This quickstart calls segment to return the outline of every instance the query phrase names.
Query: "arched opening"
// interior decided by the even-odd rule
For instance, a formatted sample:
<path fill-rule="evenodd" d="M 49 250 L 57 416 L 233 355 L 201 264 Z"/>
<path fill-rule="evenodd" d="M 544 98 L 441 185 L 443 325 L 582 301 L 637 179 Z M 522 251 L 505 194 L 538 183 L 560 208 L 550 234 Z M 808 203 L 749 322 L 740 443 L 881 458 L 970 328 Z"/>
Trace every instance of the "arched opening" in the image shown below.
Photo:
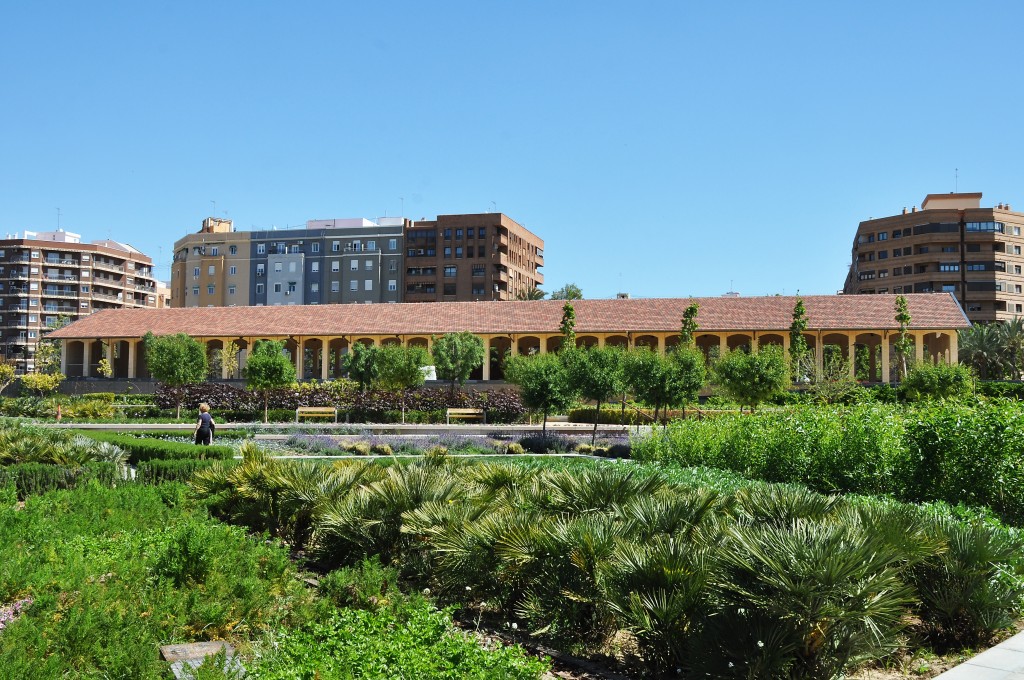
<path fill-rule="evenodd" d="M 607 347 L 618 347 L 622 349 L 627 349 L 629 346 L 629 339 L 624 335 L 610 335 L 605 338 L 604 345 Z"/>
<path fill-rule="evenodd" d="M 784 339 L 783 335 L 776 333 L 766 333 L 758 336 L 757 343 L 759 349 L 772 346 L 784 347 Z"/>
<path fill-rule="evenodd" d="M 714 361 L 720 354 L 720 339 L 717 335 L 705 334 L 697 334 L 694 338 L 695 345 L 705 356 L 708 362 Z"/>
<path fill-rule="evenodd" d="M 592 335 L 582 335 L 576 337 L 576 344 L 578 348 L 589 348 L 598 346 L 599 342 L 597 337 Z"/>
<path fill-rule="evenodd" d="M 517 353 L 521 355 L 530 355 L 540 353 L 540 339 L 535 336 L 522 336 L 517 339 Z"/>
<path fill-rule="evenodd" d="M 66 369 L 68 377 L 83 377 L 84 347 L 84 342 L 77 340 L 66 341 Z"/>
<path fill-rule="evenodd" d="M 205 346 L 207 361 L 207 380 L 216 380 L 221 378 L 223 362 L 223 341 L 219 339 L 210 339 L 206 341 Z"/>
<path fill-rule="evenodd" d="M 547 352 L 551 353 L 555 353 L 560 350 L 564 340 L 564 336 L 559 335 L 549 336 L 544 340 Z"/>
<path fill-rule="evenodd" d="M 854 371 L 855 379 L 859 381 L 873 383 L 881 381 L 881 357 L 882 339 L 879 333 L 860 333 L 855 336 L 854 360 Z"/>
<path fill-rule="evenodd" d="M 510 353 L 511 341 L 508 337 L 502 336 L 498 336 L 490 339 L 487 345 L 487 359 L 490 363 L 490 380 L 504 380 L 504 374 L 503 370 L 505 358 Z"/>
<path fill-rule="evenodd" d="M 741 334 L 731 334 L 727 336 L 727 346 L 729 351 L 734 351 L 738 349 L 749 353 L 751 351 L 752 343 L 752 336 L 749 334 L 739 333 Z"/>
<path fill-rule="evenodd" d="M 645 347 L 654 351 L 659 351 L 659 340 L 656 336 L 650 335 L 638 335 L 634 341 L 634 346 L 638 348 Z"/>

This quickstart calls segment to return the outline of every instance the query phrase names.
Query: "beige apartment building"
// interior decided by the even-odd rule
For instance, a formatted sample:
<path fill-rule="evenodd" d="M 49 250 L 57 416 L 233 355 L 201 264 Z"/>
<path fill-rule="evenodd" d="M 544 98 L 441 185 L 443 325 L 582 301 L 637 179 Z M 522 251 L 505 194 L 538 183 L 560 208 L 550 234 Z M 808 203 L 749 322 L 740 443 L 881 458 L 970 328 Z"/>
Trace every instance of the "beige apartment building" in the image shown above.
<path fill-rule="evenodd" d="M 0 331 L 3 339 L 3 358 L 14 363 L 19 374 L 35 370 L 35 355 L 38 341 L 46 331 L 66 318 L 73 321 L 101 310 L 127 308 L 157 308 L 159 304 L 158 283 L 154 277 L 152 259 L 129 245 L 110 240 L 83 243 L 79 234 L 59 230 L 47 232 L 26 231 L 20 236 L 0 240 Z"/>
<path fill-rule="evenodd" d="M 405 291 L 404 302 L 511 300 L 543 284 L 544 278 L 539 269 L 544 265 L 543 240 L 501 212 L 480 214 L 440 215 L 434 220 L 413 222 L 406 230 Z"/>
<path fill-rule="evenodd" d="M 843 292 L 869 294 L 948 292 L 954 294 L 971 322 L 993 322 L 1024 315 L 1024 262 L 1023 247 L 1024 213 L 1014 212 L 1007 203 L 982 208 L 980 193 L 928 194 L 919 208 L 903 209 L 900 214 L 861 222 L 854 239 L 851 263 Z"/>

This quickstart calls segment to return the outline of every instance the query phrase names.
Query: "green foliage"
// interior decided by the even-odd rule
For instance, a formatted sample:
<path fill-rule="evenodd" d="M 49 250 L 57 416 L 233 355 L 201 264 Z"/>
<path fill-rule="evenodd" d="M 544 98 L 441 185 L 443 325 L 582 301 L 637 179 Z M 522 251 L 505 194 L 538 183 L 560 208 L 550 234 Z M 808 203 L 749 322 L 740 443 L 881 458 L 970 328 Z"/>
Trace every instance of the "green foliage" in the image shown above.
<path fill-rule="evenodd" d="M 482 365 L 485 353 L 483 342 L 480 338 L 469 332 L 449 333 L 433 340 L 432 354 L 438 379 L 451 381 L 452 390 L 454 391 L 456 384 L 463 385 L 473 370 Z"/>
<path fill-rule="evenodd" d="M 15 368 L 13 364 L 4 360 L 3 362 L 0 362 L 0 394 L 15 381 L 16 376 L 15 373 Z"/>
<path fill-rule="evenodd" d="M 999 328 L 996 324 L 975 324 L 969 328 L 958 331 L 958 357 L 960 361 L 974 368 L 981 380 L 1001 378 L 1006 374 L 1006 351 Z M 1013 378 L 1018 379 L 1019 375 Z"/>
<path fill-rule="evenodd" d="M 788 384 L 788 368 L 781 348 L 774 346 L 767 346 L 754 353 L 747 353 L 741 350 L 734 350 L 719 358 L 713 366 L 713 381 L 717 384 L 734 400 L 753 409 L 760 403 L 768 400 L 784 391 Z"/>
<path fill-rule="evenodd" d="M 111 487 L 122 480 L 122 466 L 111 462 L 95 462 L 72 466 L 67 466 L 36 462 L 0 466 L 0 488 L 12 488 L 20 501 L 29 497 L 57 490 L 78 488 L 93 481 L 107 487 Z"/>
<path fill-rule="evenodd" d="M 300 624 L 312 615 L 312 597 L 294 575 L 286 550 L 206 518 L 205 509 L 190 506 L 177 484 L 154 487 L 130 484 L 111 489 L 92 484 L 77 489 L 30 497 L 24 509 L 0 508 L 0 601 L 31 596 L 33 603 L 0 637 L 0 665 L 5 676 L 30 678 L 115 677 L 154 680 L 166 677 L 168 667 L 157 652 L 160 644 L 214 639 L 255 640 L 291 621 Z"/>
<path fill-rule="evenodd" d="M 574 308 L 571 302 L 567 301 L 563 306 L 563 314 L 559 328 L 563 336 L 561 347 L 562 351 L 576 349 L 576 335 L 575 331 L 576 317 Z"/>
<path fill-rule="evenodd" d="M 574 403 L 575 397 L 567 374 L 566 365 L 558 355 L 547 353 L 530 356 L 517 355 L 507 358 L 505 366 L 505 380 L 518 386 L 523 404 L 530 410 L 542 412 L 544 418 L 543 429 L 546 433 L 546 423 L 548 415 L 552 412 L 566 409 Z"/>
<path fill-rule="evenodd" d="M 148 332 L 144 338 L 147 368 L 156 380 L 175 386 L 205 381 L 208 369 L 206 355 L 203 345 L 193 338 L 183 333 L 164 336 L 156 336 Z"/>
<path fill-rule="evenodd" d="M 656 421 L 660 409 L 667 409 L 674 406 L 683 406 L 696 400 L 699 392 L 706 380 L 706 370 L 703 354 L 695 348 L 682 346 L 667 355 L 663 355 L 646 348 L 633 350 L 624 356 L 624 378 L 630 392 L 643 403 L 654 408 L 654 416 Z"/>
<path fill-rule="evenodd" d="M 573 283 L 569 283 L 554 291 L 550 295 L 550 299 L 555 300 L 579 300 L 583 299 L 583 294 L 581 288 L 577 285 Z"/>
<path fill-rule="evenodd" d="M 934 399 L 956 399 L 968 396 L 973 392 L 974 380 L 969 368 L 960 364 L 930 363 L 922 363 L 911 368 L 904 379 L 900 384 L 899 388 L 905 398 L 910 401 Z"/>
<path fill-rule="evenodd" d="M 810 353 L 804 333 L 808 325 L 805 306 L 802 298 L 798 296 L 794 307 L 790 329 L 790 357 L 791 377 L 798 382 L 803 382 L 804 378 L 811 374 L 810 359 Z"/>
<path fill-rule="evenodd" d="M 22 388 L 30 392 L 39 396 L 45 396 L 56 391 L 65 378 L 64 374 L 56 373 L 51 374 L 41 373 L 28 373 L 20 376 L 20 380 Z"/>
<path fill-rule="evenodd" d="M 596 405 L 592 443 L 596 440 L 598 421 L 598 412 L 603 403 L 622 393 L 625 387 L 624 370 L 624 354 L 620 349 L 613 347 L 598 348 L 594 347 L 583 350 L 576 349 L 573 343 L 568 350 L 563 350 L 560 355 L 565 368 L 565 378 L 568 382 L 568 392 L 580 395 L 583 399 L 596 401 Z"/>
<path fill-rule="evenodd" d="M 424 384 L 425 378 L 422 368 L 427 365 L 428 355 L 425 349 L 420 347 L 405 347 L 397 345 L 388 345 L 379 348 L 374 361 L 377 365 L 375 383 L 378 387 L 388 390 L 403 391 L 419 387 Z"/>
<path fill-rule="evenodd" d="M 193 444 L 146 438 L 140 438 L 108 432 L 89 430 L 81 432 L 85 437 L 101 442 L 113 444 L 127 452 L 131 463 L 154 460 L 219 460 L 229 459 L 234 456 L 234 450 L 229 446 L 212 445 L 208 446 L 197 446 Z"/>
<path fill-rule="evenodd" d="M 138 463 L 135 480 L 141 483 L 157 485 L 167 482 L 188 482 L 196 471 L 207 468 L 219 463 L 213 459 L 154 459 L 142 461 Z"/>
<path fill-rule="evenodd" d="M 906 377 L 908 370 L 908 365 L 913 349 L 913 339 L 907 331 L 912 320 L 909 310 L 906 296 L 898 295 L 895 300 L 895 320 L 899 326 L 899 334 L 894 346 L 899 364 L 899 377 Z M 888 375 L 883 378 L 888 379 Z"/>
<path fill-rule="evenodd" d="M 262 340 L 256 342 L 247 359 L 245 370 L 245 377 L 247 386 L 250 390 L 262 392 L 264 397 L 264 422 L 268 422 L 269 398 L 269 391 L 275 388 L 280 388 L 295 382 L 296 374 L 296 367 L 284 354 L 284 346 L 281 342 Z"/>
<path fill-rule="evenodd" d="M 349 379 L 354 381 L 359 385 L 360 389 L 365 390 L 371 387 L 377 378 L 377 373 L 379 366 L 377 359 L 380 348 L 362 343 L 354 343 L 345 359 L 345 372 Z"/>
<path fill-rule="evenodd" d="M 685 346 L 693 345 L 694 335 L 698 329 L 699 325 L 697 321 L 697 317 L 699 310 L 699 304 L 693 301 L 684 311 L 681 321 L 680 345 Z"/>

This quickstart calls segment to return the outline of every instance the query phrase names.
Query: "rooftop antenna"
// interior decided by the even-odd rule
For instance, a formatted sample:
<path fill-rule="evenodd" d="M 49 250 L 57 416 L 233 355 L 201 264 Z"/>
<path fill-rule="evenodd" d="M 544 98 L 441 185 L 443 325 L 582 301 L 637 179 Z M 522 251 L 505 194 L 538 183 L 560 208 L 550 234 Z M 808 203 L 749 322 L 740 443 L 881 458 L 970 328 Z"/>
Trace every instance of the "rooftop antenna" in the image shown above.
<path fill-rule="evenodd" d="M 57 230 L 60 231 L 61 225 L 61 208 L 57 207 L 59 208 L 56 208 L 57 214 Z"/>
<path fill-rule="evenodd" d="M 216 201 L 214 200 L 209 201 L 211 202 L 213 206 L 213 210 L 212 215 L 215 219 L 216 217 Z"/>
<path fill-rule="evenodd" d="M 404 215 L 404 197 L 400 197 L 401 207 L 400 215 L 398 216 L 403 217 Z"/>
<path fill-rule="evenodd" d="M 491 202 L 492 208 L 492 212 L 497 213 L 496 204 L 496 202 L 492 200 Z"/>

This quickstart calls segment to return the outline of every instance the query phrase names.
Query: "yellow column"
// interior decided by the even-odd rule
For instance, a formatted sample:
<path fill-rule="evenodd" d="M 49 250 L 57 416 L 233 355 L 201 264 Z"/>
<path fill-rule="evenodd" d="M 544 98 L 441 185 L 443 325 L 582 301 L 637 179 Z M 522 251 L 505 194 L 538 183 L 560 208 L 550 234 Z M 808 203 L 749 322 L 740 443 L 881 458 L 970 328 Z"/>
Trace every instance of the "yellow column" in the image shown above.
<path fill-rule="evenodd" d="M 128 355 L 127 359 L 128 363 L 127 372 L 127 379 L 136 379 L 136 352 L 137 340 L 133 339 L 128 339 Z"/>
<path fill-rule="evenodd" d="M 330 337 L 322 337 L 321 339 L 321 381 L 327 381 L 329 377 L 330 361 L 330 355 L 329 351 Z"/>
<path fill-rule="evenodd" d="M 605 346 L 605 342 L 606 336 L 603 334 L 598 336 L 598 345 L 597 343 L 598 348 L 604 348 Z"/>
<path fill-rule="evenodd" d="M 91 347 L 92 349 L 93 340 L 88 340 L 83 340 L 83 349 L 82 372 L 82 377 L 90 377 Z"/>
<path fill-rule="evenodd" d="M 881 356 L 881 365 L 882 371 L 881 382 L 884 384 L 889 384 L 891 375 L 890 362 L 890 342 L 888 337 L 883 334 L 881 346 L 882 347 Z"/>
<path fill-rule="evenodd" d="M 848 360 L 849 364 L 848 368 L 849 372 L 849 376 L 852 380 L 856 377 L 855 364 L 855 335 L 847 334 L 848 346 Z"/>
<path fill-rule="evenodd" d="M 816 339 L 815 356 L 816 375 L 820 377 L 824 371 L 824 345 L 822 340 L 822 336 L 819 332 Z"/>
<path fill-rule="evenodd" d="M 949 363 L 954 364 L 958 363 L 958 335 L 956 331 L 952 331 L 950 335 L 949 346 Z"/>
<path fill-rule="evenodd" d="M 538 354 L 547 354 L 547 343 L 548 337 L 546 336 L 538 335 L 539 347 Z"/>
<path fill-rule="evenodd" d="M 727 334 L 723 333 L 719 335 L 719 342 L 720 356 L 725 356 L 728 352 L 728 338 Z"/>
<path fill-rule="evenodd" d="M 660 336 L 655 336 L 657 344 L 656 349 L 658 353 L 664 356 L 666 352 L 667 348 L 667 338 Z"/>
<path fill-rule="evenodd" d="M 221 344 L 221 379 L 225 380 L 229 378 L 227 367 L 229 359 L 228 358 L 228 345 L 231 341 L 231 339 L 224 338 L 220 338 Z"/>
<path fill-rule="evenodd" d="M 482 368 L 482 381 L 490 381 L 490 350 L 491 336 L 481 336 L 484 343 L 484 354 Z"/>
<path fill-rule="evenodd" d="M 786 356 L 788 358 L 791 346 L 791 341 L 789 333 L 783 333 L 783 349 Z"/>
<path fill-rule="evenodd" d="M 64 341 L 60 341 L 60 371 L 63 375 L 67 375 L 67 340 L 62 340 Z"/>
<path fill-rule="evenodd" d="M 296 352 L 295 361 L 297 380 L 301 381 L 303 379 L 304 363 L 304 341 L 300 336 L 296 341 L 297 348 Z"/>
<path fill-rule="evenodd" d="M 756 354 L 759 349 L 759 344 L 756 331 L 751 331 L 751 354 Z"/>
<path fill-rule="evenodd" d="M 915 363 L 919 365 L 923 364 L 924 358 L 924 333 L 912 333 L 915 340 Z"/>
<path fill-rule="evenodd" d="M 518 343 L 517 338 L 513 335 L 510 339 L 510 356 L 518 356 Z"/>

